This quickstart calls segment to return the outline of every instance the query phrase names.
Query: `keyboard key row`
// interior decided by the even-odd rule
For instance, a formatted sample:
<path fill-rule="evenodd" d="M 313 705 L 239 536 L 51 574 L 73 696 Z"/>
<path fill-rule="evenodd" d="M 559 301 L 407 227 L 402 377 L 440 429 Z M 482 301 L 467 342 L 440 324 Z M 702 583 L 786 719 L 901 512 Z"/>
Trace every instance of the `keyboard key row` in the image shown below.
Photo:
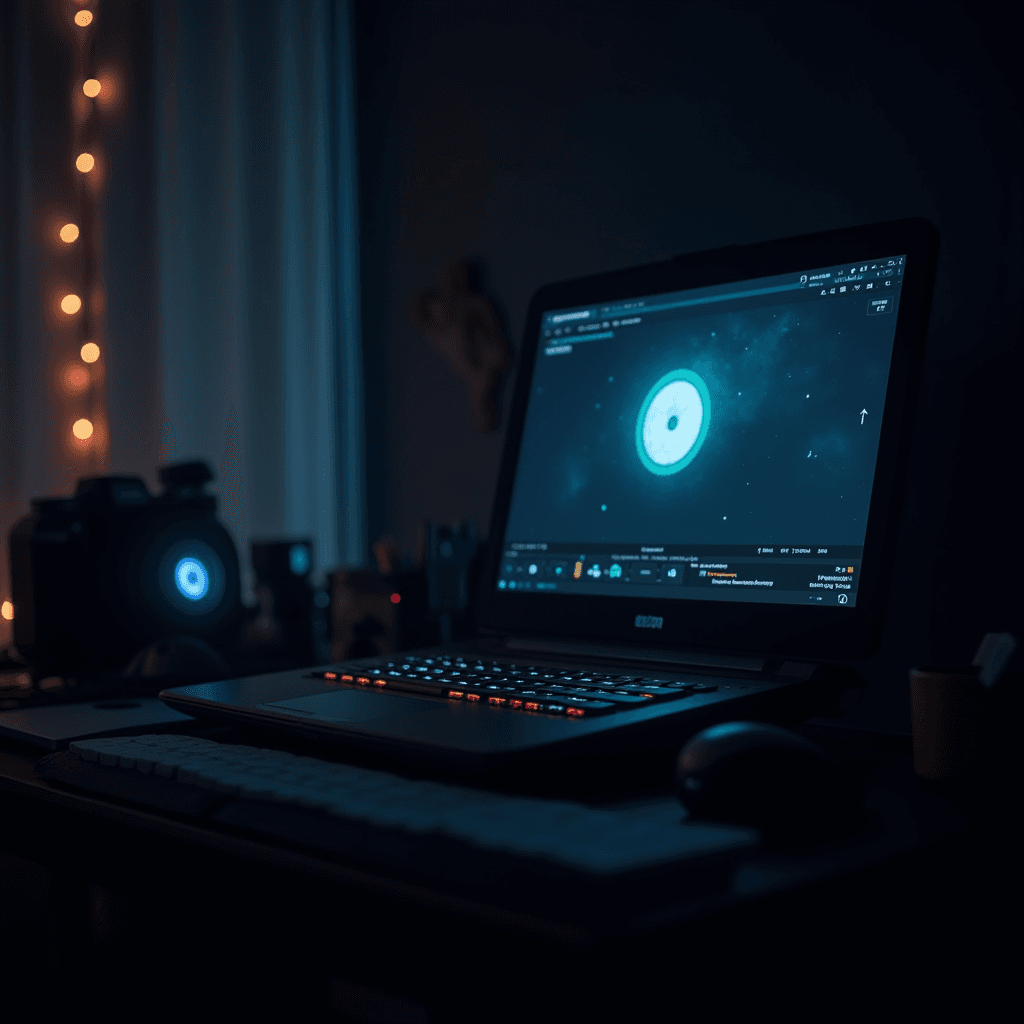
<path fill-rule="evenodd" d="M 633 676 L 614 677 L 574 671 L 515 673 L 511 671 L 493 672 L 453 671 L 443 667 L 425 672 L 411 671 L 412 659 L 406 662 L 392 661 L 374 667 L 378 671 L 367 674 L 368 665 L 352 671 L 340 669 L 312 672 L 308 676 L 332 683 L 418 693 L 515 710 L 575 717 L 608 713 L 660 699 L 674 699 L 717 690 L 717 684 L 667 680 L 647 680 Z"/>

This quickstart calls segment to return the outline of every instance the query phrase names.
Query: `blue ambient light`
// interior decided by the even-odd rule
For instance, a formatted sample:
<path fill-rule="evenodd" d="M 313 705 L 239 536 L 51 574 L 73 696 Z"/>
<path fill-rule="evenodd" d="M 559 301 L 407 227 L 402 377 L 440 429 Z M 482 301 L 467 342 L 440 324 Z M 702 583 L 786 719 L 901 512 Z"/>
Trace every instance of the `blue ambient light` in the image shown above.
<path fill-rule="evenodd" d="M 199 601 L 208 593 L 210 585 L 209 575 L 206 568 L 201 561 L 193 557 L 186 557 L 179 560 L 174 570 L 174 578 L 177 589 L 181 595 L 191 601 Z"/>
<path fill-rule="evenodd" d="M 304 544 L 294 544 L 289 551 L 289 564 L 292 574 L 299 576 L 304 575 L 310 569 L 310 554 L 308 546 Z"/>

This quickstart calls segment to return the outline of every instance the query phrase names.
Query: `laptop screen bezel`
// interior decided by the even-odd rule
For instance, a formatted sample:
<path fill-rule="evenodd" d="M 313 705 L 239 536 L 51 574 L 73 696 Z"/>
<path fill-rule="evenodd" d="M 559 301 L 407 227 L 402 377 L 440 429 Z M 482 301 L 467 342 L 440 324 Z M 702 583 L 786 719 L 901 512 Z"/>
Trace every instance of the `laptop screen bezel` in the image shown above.
<path fill-rule="evenodd" d="M 737 652 L 833 660 L 866 657 L 876 645 L 894 558 L 904 472 L 938 246 L 938 234 L 931 222 L 917 218 L 687 255 L 666 262 L 559 283 L 539 289 L 530 303 L 506 436 L 476 608 L 477 625 L 483 632 L 642 647 Z M 852 608 L 616 596 L 499 591 L 496 585 L 539 342 L 541 316 L 548 311 L 649 296 L 879 258 L 897 253 L 906 256 L 856 603 Z M 636 627 L 637 616 L 663 620 L 660 630 Z"/>

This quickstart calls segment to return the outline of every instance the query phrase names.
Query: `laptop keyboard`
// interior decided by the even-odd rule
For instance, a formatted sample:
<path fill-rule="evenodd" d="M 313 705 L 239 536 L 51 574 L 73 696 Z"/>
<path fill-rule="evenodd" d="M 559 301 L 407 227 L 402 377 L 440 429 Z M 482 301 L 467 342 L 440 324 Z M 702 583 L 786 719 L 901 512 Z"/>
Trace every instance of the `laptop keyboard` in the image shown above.
<path fill-rule="evenodd" d="M 723 684 L 700 678 L 662 678 L 561 668 L 494 659 L 478 660 L 457 655 L 419 656 L 411 655 L 310 673 L 309 677 L 335 684 L 427 694 L 449 700 L 506 708 L 516 712 L 575 717 L 600 715 L 630 710 L 650 702 L 712 692 Z"/>

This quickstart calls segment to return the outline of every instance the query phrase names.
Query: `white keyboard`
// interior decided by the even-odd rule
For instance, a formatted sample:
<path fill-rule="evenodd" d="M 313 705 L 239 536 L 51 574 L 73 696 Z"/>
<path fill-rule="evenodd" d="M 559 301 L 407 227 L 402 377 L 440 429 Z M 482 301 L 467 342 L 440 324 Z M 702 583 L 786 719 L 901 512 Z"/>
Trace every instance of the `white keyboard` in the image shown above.
<path fill-rule="evenodd" d="M 558 863 L 593 874 L 606 875 L 739 850 L 757 844 L 757 834 L 746 829 L 687 822 L 682 807 L 673 799 L 662 799 L 631 807 L 597 809 L 569 801 L 516 796 L 430 781 L 411 780 L 395 774 L 246 745 L 230 745 L 187 736 L 161 734 L 71 742 L 70 751 L 85 761 L 118 770 L 172 780 L 185 787 L 199 787 L 222 794 L 225 798 L 285 804 L 363 824 L 421 835 L 438 835 L 484 849 Z"/>

